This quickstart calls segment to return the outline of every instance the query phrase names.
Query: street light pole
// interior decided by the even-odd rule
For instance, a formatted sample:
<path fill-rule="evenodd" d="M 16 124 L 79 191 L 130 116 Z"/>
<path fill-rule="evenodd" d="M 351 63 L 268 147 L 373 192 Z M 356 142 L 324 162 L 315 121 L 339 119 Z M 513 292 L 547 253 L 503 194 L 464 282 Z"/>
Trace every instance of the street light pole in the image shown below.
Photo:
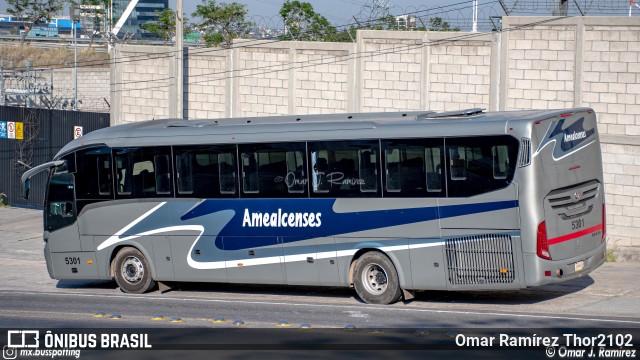
<path fill-rule="evenodd" d="M 72 20 L 72 25 L 74 41 L 74 72 L 73 70 L 74 76 L 74 110 L 77 111 L 78 109 L 77 105 L 78 101 L 78 87 L 77 60 L 77 29 L 75 17 Z"/>
<path fill-rule="evenodd" d="M 478 18 L 478 2 L 479 1 L 475 0 L 473 2 L 473 17 L 472 32 L 477 32 Z"/>
<path fill-rule="evenodd" d="M 183 88 L 183 80 L 184 82 L 183 67 L 183 0 L 177 0 L 175 37 L 176 39 L 175 43 L 176 49 L 176 76 L 175 80 L 176 88 L 176 112 L 175 117 L 179 119 L 184 119 Z"/>

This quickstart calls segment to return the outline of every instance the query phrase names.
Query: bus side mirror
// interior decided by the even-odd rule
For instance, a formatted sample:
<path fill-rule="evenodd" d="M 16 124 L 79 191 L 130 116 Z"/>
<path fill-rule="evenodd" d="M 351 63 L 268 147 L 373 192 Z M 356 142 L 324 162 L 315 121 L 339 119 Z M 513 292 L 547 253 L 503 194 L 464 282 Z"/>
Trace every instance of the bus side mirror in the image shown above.
<path fill-rule="evenodd" d="M 28 199 L 30 187 L 30 178 L 38 173 L 42 171 L 52 169 L 50 168 L 61 166 L 67 162 L 64 160 L 58 160 L 39 165 L 26 171 L 26 172 L 22 174 L 21 179 L 22 186 L 21 193 L 21 198 Z"/>
<path fill-rule="evenodd" d="M 23 186 L 21 196 L 24 199 L 28 199 L 29 195 L 30 187 L 30 179 L 26 179 L 23 183 Z"/>

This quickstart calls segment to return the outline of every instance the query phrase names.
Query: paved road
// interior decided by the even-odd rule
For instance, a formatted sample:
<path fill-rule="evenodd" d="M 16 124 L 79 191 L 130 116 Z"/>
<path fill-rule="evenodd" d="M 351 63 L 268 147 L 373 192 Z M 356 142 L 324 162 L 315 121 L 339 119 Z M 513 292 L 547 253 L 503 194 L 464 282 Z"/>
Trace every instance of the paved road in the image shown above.
<path fill-rule="evenodd" d="M 584 328 L 591 327 L 614 328 L 640 328 L 640 263 L 608 263 L 588 276 L 561 284 L 518 291 L 482 293 L 464 292 L 420 292 L 414 301 L 386 306 L 367 305 L 358 301 L 350 289 L 310 287 L 255 286 L 220 284 L 187 284 L 172 292 L 140 295 L 122 294 L 112 282 L 59 281 L 48 278 L 42 253 L 40 211 L 0 207 L 0 327 L 85 327 L 94 328 L 117 327 L 233 327 L 234 320 L 243 320 L 248 328 L 273 328 L 283 320 L 297 327 L 306 322 L 316 328 L 341 328 L 351 324 L 357 327 L 408 328 Z M 122 315 L 121 321 L 92 317 L 97 312 Z M 152 321 L 151 316 L 161 313 L 165 318 L 180 317 L 184 322 Z M 210 320 L 216 317 L 225 318 L 225 322 L 215 323 Z"/>

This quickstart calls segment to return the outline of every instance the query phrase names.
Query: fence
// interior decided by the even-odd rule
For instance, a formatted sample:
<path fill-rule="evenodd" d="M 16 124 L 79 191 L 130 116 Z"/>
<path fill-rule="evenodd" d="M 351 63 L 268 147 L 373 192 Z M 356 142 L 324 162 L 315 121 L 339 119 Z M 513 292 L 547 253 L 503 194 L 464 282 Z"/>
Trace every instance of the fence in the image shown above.
<path fill-rule="evenodd" d="M 91 131 L 110 126 L 110 115 L 105 113 L 96 113 L 0 106 L 0 193 L 4 193 L 11 205 L 34 207 L 42 207 L 44 200 L 46 174 L 40 173 L 32 179 L 31 191 L 29 200 L 25 200 L 20 197 L 20 176 L 29 168 L 50 161 L 57 152 L 66 144 L 74 138 L 74 127 L 80 126 L 85 134 Z M 17 131 L 12 133 L 8 127 L 11 122 Z"/>

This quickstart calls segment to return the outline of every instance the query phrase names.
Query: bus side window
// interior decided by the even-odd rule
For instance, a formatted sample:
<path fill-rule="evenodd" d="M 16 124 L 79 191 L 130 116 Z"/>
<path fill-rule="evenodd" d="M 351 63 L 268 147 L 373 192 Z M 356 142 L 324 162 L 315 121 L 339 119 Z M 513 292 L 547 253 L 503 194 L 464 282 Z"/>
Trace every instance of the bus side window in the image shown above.
<path fill-rule="evenodd" d="M 236 167 L 235 154 L 231 153 L 218 153 L 219 176 L 220 192 L 222 194 L 236 194 Z"/>
<path fill-rule="evenodd" d="M 111 149 L 104 147 L 80 150 L 76 154 L 75 164 L 77 168 L 76 177 L 77 184 L 76 187 L 76 195 L 83 205 L 101 200 L 113 199 L 113 189 L 111 162 Z M 72 163 L 68 159 L 67 164 Z M 57 169 L 58 172 L 64 169 Z"/>
<path fill-rule="evenodd" d="M 360 191 L 363 192 L 376 192 L 378 189 L 378 176 L 377 151 L 374 149 L 369 149 L 365 150 L 360 150 L 359 153 Z"/>
<path fill-rule="evenodd" d="M 241 157 L 242 161 L 242 189 L 243 193 L 259 193 L 260 190 L 259 185 L 259 180 L 258 158 L 257 153 L 254 152 L 250 153 L 242 153 Z"/>
<path fill-rule="evenodd" d="M 384 188 L 385 196 L 392 197 L 441 197 L 445 196 L 442 184 L 444 180 L 444 171 L 441 166 L 443 162 L 443 139 L 404 139 L 382 140 L 381 144 L 385 154 L 385 169 Z"/>
<path fill-rule="evenodd" d="M 509 167 L 508 147 L 505 145 L 492 146 L 493 168 L 493 179 L 506 179 Z"/>
<path fill-rule="evenodd" d="M 229 163 L 233 161 L 232 151 L 235 151 L 235 145 L 226 145 L 222 146 L 214 145 L 191 145 L 189 146 L 174 146 L 173 149 L 175 165 L 175 170 L 177 197 L 212 198 L 230 197 L 229 195 L 235 194 L 235 178 L 227 179 L 231 182 L 221 186 L 220 181 L 221 177 L 235 173 L 228 168 L 233 166 Z M 229 162 L 221 165 L 219 162 L 220 158 Z M 226 171 L 225 175 L 221 175 L 220 169 Z M 226 188 L 225 192 L 221 192 L 221 188 Z M 229 156 L 223 155 L 228 153 Z"/>
<path fill-rule="evenodd" d="M 304 193 L 306 188 L 307 180 L 305 173 L 304 155 L 302 151 L 288 151 L 285 156 L 286 160 L 287 172 L 284 179 L 288 193 Z"/>
<path fill-rule="evenodd" d="M 312 142 L 308 143 L 313 174 L 313 193 L 318 197 L 375 197 L 379 195 L 381 189 L 378 185 L 379 163 L 378 157 L 379 149 L 379 140 L 356 140 L 354 141 L 338 141 Z"/>
<path fill-rule="evenodd" d="M 401 174 L 400 167 L 400 149 L 386 149 L 385 152 L 386 168 L 385 166 L 386 182 L 386 191 L 391 192 L 401 192 L 401 183 L 400 178 Z"/>
<path fill-rule="evenodd" d="M 287 143 L 270 143 L 242 144 L 238 146 L 242 161 L 242 193 L 249 197 L 272 198 L 293 198 L 306 197 L 307 182 L 305 174 L 306 172 L 304 158 L 305 142 L 289 142 Z"/>
<path fill-rule="evenodd" d="M 447 138 L 447 152 L 452 173 L 448 182 L 448 197 L 464 197 L 473 196 L 497 190 L 508 186 L 513 178 L 519 143 L 517 139 L 507 135 L 500 136 L 490 136 Z"/>
<path fill-rule="evenodd" d="M 321 156 L 319 152 L 312 152 L 311 156 L 312 158 L 313 181 L 313 193 L 325 193 L 329 192 L 331 185 L 326 178 L 328 169 L 328 162 L 326 157 L 319 157 Z"/>
<path fill-rule="evenodd" d="M 116 183 L 117 193 L 119 195 L 131 195 L 132 184 L 131 173 L 131 169 L 129 156 L 125 154 L 126 155 L 116 155 L 115 158 Z"/>
<path fill-rule="evenodd" d="M 194 193 L 193 184 L 193 154 L 188 153 L 175 154 L 176 162 L 176 168 L 177 190 L 178 194 L 183 194 L 190 195 Z"/>
<path fill-rule="evenodd" d="M 147 195 L 152 196 L 156 189 L 155 186 L 155 172 L 153 164 L 151 161 L 141 161 L 135 162 L 134 160 L 132 172 L 133 186 L 135 197 L 144 197 Z"/>
<path fill-rule="evenodd" d="M 169 197 L 173 196 L 173 184 L 170 155 L 171 151 L 171 147 L 141 147 L 139 148 L 128 148 L 114 149 L 114 155 L 117 195 L 121 198 L 130 198 Z"/>
<path fill-rule="evenodd" d="M 167 153 L 162 155 L 154 155 L 155 177 L 155 186 L 157 194 L 170 194 L 172 189 L 171 176 L 171 166 L 170 157 Z"/>
<path fill-rule="evenodd" d="M 99 195 L 104 195 L 108 196 L 112 194 L 112 170 L 110 165 L 111 163 L 111 158 L 110 154 L 106 155 L 96 156 L 98 180 L 98 189 Z"/>
<path fill-rule="evenodd" d="M 449 148 L 450 162 L 450 178 L 453 180 L 465 180 L 467 177 L 466 154 L 464 146 L 457 146 Z"/>
<path fill-rule="evenodd" d="M 426 170 L 427 192 L 442 192 L 442 175 L 441 152 L 439 147 L 434 147 L 432 148 L 425 148 Z"/>

